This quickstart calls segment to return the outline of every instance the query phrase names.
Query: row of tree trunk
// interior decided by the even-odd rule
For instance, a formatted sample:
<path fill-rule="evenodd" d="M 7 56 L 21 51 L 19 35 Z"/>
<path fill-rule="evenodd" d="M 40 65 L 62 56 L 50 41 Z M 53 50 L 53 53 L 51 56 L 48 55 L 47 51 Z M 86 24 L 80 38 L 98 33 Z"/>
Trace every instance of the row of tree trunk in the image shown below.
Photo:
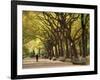
<path fill-rule="evenodd" d="M 46 40 L 45 41 L 45 46 L 47 53 L 47 57 L 51 59 L 54 57 L 57 58 L 62 57 L 64 59 L 71 58 L 69 59 L 74 59 L 74 61 L 77 60 L 75 61 L 79 60 L 79 56 L 83 57 L 84 62 L 86 63 L 85 58 L 86 60 L 87 48 L 88 43 L 87 45 L 87 43 L 89 39 L 88 35 L 89 35 L 88 29 L 87 26 L 89 19 L 89 15 L 87 14 L 76 14 L 72 13 L 74 14 L 62 13 L 52 13 L 56 15 L 55 17 L 48 13 L 43 12 L 44 20 L 45 24 L 47 24 L 46 27 L 45 31 L 46 29 L 48 36 Z M 76 20 L 80 19 L 81 26 L 79 30 L 77 30 L 75 35 L 74 38 L 73 38 L 71 34 L 72 28 L 72 24 L 76 21 L 78 21 Z M 69 16 L 71 18 L 66 18 Z M 78 33 L 79 35 L 77 35 Z M 80 31 L 80 34 L 79 33 Z"/>

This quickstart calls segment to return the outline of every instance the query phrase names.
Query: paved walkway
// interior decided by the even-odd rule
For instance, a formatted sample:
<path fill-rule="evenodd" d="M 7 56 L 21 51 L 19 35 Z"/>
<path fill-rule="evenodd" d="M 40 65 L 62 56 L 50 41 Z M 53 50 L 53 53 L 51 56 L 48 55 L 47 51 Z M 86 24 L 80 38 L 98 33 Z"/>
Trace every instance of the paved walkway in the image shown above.
<path fill-rule="evenodd" d="M 26 68 L 24 69 L 29 68 L 44 68 L 51 67 L 55 67 L 68 66 L 76 66 L 74 65 L 70 62 L 67 62 L 55 61 L 47 59 L 39 59 L 39 61 L 37 63 L 35 58 L 30 58 L 32 59 L 28 58 L 26 59 L 24 59 L 23 62 L 23 68 Z"/>

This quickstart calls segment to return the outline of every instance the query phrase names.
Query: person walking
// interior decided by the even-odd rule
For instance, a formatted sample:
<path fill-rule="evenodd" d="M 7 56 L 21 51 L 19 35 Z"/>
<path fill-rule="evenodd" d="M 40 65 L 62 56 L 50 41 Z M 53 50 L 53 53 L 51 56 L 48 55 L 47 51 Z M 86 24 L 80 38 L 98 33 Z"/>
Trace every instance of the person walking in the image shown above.
<path fill-rule="evenodd" d="M 38 62 L 38 53 L 36 56 L 36 62 Z"/>
<path fill-rule="evenodd" d="M 35 52 L 36 62 L 38 62 L 38 58 L 39 56 L 38 55 L 39 53 L 37 48 L 35 48 Z"/>

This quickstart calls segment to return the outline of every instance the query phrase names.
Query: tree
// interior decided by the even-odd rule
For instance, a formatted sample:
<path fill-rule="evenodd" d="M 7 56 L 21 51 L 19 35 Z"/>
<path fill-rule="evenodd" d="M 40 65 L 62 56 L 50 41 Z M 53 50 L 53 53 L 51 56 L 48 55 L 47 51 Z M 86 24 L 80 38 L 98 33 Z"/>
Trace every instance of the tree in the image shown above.
<path fill-rule="evenodd" d="M 86 57 L 87 51 L 87 45 L 89 45 L 89 15 L 87 14 L 73 13 L 55 12 L 48 12 L 28 11 L 24 11 L 23 14 L 23 43 L 24 45 L 29 44 L 29 42 L 33 40 L 34 42 L 37 38 L 38 39 L 40 40 L 42 44 L 39 45 L 42 45 L 42 49 L 46 50 L 47 57 L 51 59 L 54 57 L 59 59 L 61 56 L 64 62 L 67 58 L 68 58 L 72 59 L 74 56 L 75 60 L 73 61 L 78 60 L 79 62 L 79 55 L 83 57 Z M 34 45 L 38 43 L 33 44 Z"/>

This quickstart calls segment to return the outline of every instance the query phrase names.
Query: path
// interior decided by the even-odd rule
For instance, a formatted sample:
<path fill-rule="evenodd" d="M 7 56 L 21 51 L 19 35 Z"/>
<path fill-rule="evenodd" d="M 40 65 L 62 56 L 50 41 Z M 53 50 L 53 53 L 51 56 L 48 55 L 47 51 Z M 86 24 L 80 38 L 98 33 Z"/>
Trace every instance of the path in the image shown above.
<path fill-rule="evenodd" d="M 76 66 L 74 65 L 70 62 L 64 62 L 58 61 L 54 61 L 47 59 L 40 59 L 38 60 L 40 61 L 36 62 L 35 58 L 31 59 L 33 58 L 29 59 L 31 58 L 27 58 L 23 60 L 23 68 L 26 68 L 24 69 L 29 68 L 44 68 L 51 67 L 55 67 L 68 66 Z"/>

